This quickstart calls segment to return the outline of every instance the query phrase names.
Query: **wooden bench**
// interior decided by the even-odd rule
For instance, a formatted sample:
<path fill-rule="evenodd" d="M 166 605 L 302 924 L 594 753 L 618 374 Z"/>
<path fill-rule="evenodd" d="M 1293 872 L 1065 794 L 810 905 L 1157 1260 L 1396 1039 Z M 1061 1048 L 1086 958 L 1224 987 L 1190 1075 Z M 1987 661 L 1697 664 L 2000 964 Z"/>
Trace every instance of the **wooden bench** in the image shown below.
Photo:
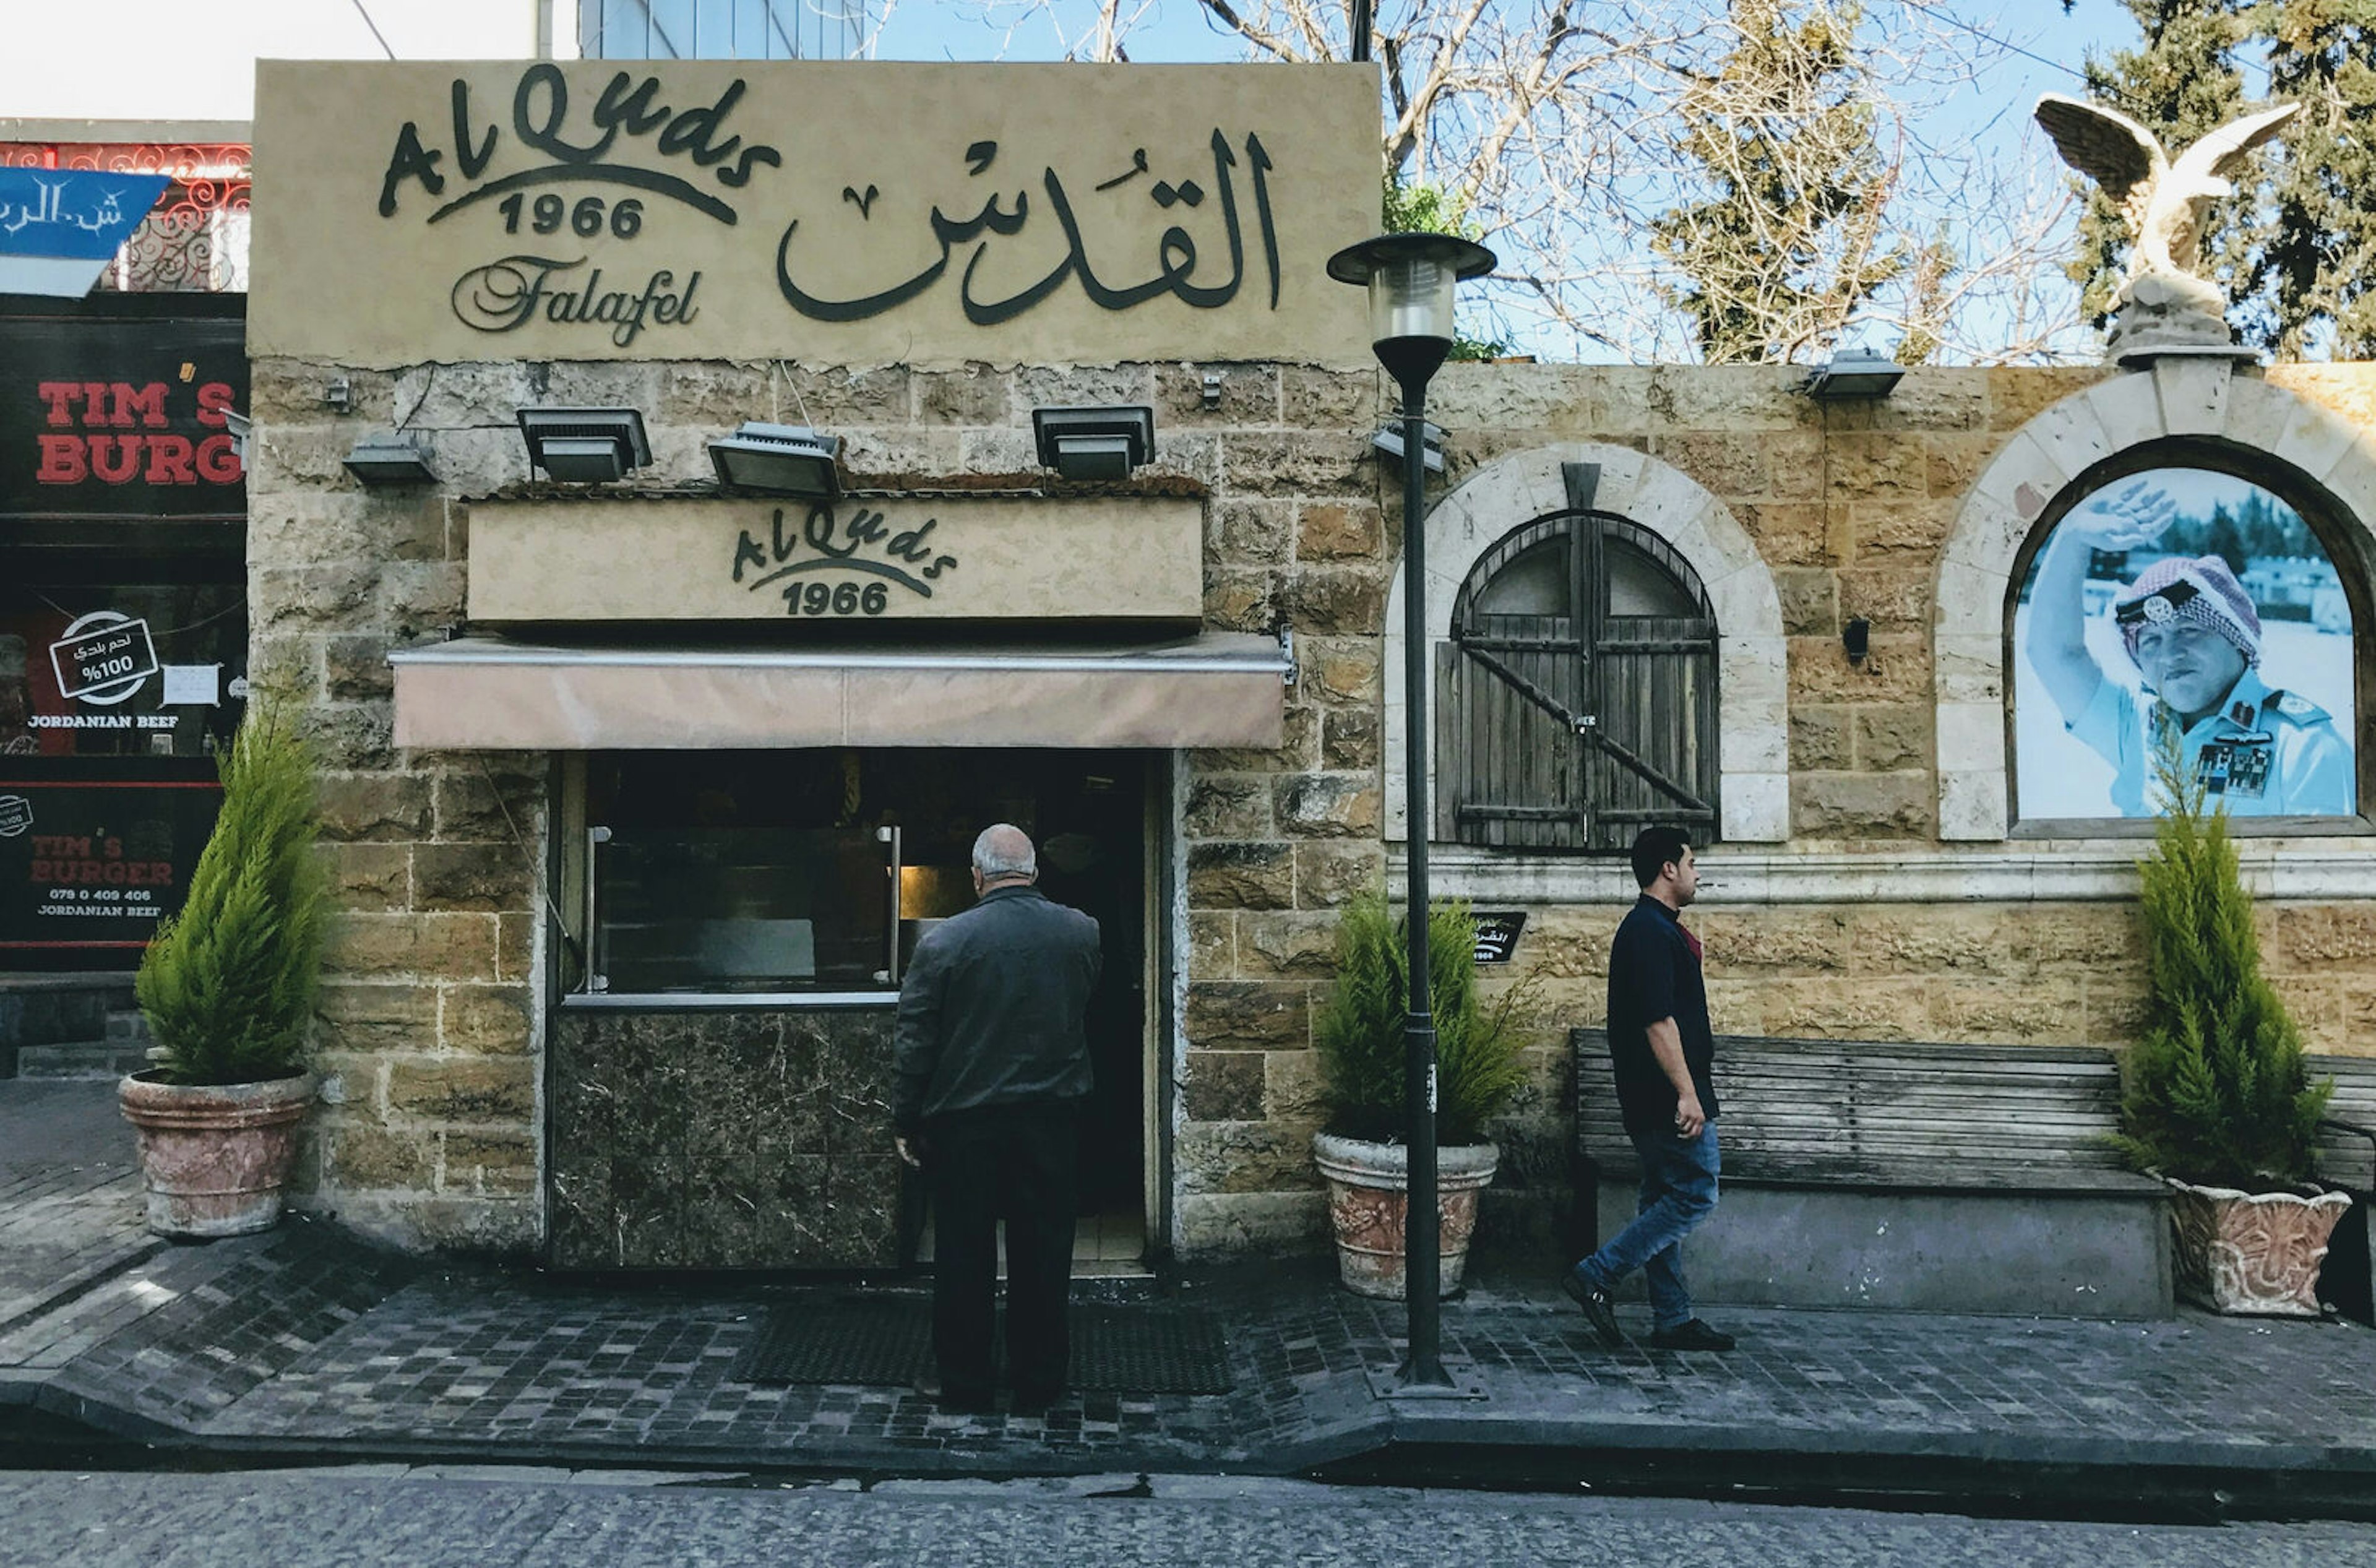
<path fill-rule="evenodd" d="M 2370 1267 L 2370 1206 L 2376 1204 L 2376 1059 L 2312 1057 L 2312 1075 L 2334 1079 L 2335 1087 L 2321 1134 L 2316 1170 L 2322 1181 L 2352 1192 L 2358 1201 L 2338 1223 L 2320 1280 L 2320 1298 L 2359 1323 L 2376 1324 L 2376 1274 Z"/>
<path fill-rule="evenodd" d="M 2156 1182 L 2122 1170 L 2103 1137 L 2117 1126 L 2119 1076 L 2109 1051 L 2067 1048 L 1944 1045 L 1724 1037 L 1717 1041 L 1716 1073 L 1723 1170 L 1718 1213 L 1685 1244 L 1685 1271 L 1696 1296 L 1708 1301 L 2127 1318 L 2168 1317 L 2173 1312 L 2166 1191 Z M 1599 1237 L 1613 1235 L 1636 1210 L 1639 1160 L 1621 1124 L 1602 1029 L 1574 1030 L 1579 1174 L 1595 1184 Z"/>
<path fill-rule="evenodd" d="M 2335 1085 L 2319 1143 L 2318 1173 L 2333 1184 L 2358 1189 L 2376 1188 L 2376 1059 L 2313 1056 L 2309 1060 L 2312 1077 L 2331 1077 Z"/>

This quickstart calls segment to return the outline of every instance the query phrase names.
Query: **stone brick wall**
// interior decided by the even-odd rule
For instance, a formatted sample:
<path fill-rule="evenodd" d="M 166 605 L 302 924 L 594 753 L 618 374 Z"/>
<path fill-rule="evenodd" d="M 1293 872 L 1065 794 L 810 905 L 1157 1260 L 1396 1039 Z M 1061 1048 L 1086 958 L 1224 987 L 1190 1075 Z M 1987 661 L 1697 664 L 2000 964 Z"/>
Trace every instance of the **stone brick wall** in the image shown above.
<path fill-rule="evenodd" d="M 442 491 L 363 491 L 339 465 L 360 434 L 386 428 L 419 400 L 421 381 L 266 361 L 255 366 L 249 483 L 250 677 L 258 691 L 291 703 L 320 754 L 323 846 L 338 897 L 316 1038 L 327 1103 L 312 1121 L 296 1179 L 298 1200 L 410 1241 L 471 1249 L 512 1250 L 530 1243 L 540 1229 L 538 1069 L 529 1020 L 539 1006 L 531 856 L 542 856 L 546 759 L 533 756 L 441 756 L 394 749 L 388 648 L 431 636 L 462 617 L 467 510 Z M 442 473 L 494 461 L 495 442 L 458 423 L 437 433 Z M 323 403 L 323 386 L 343 374 L 358 400 L 354 414 L 339 417 Z"/>
<path fill-rule="evenodd" d="M 546 836 L 547 759 L 398 753 L 391 744 L 386 650 L 461 621 L 471 498 L 529 477 L 513 412 L 528 404 L 630 405 L 646 410 L 659 482 L 707 477 L 704 441 L 749 417 L 807 421 L 842 435 L 848 470 L 893 481 L 1034 472 L 1029 411 L 1045 403 L 1151 402 L 1158 412 L 1158 474 L 1193 478 L 1207 491 L 1206 623 L 1216 629 L 1294 631 L 1299 669 L 1277 752 L 1192 752 L 1179 779 L 1184 1004 L 1174 1046 L 1176 1243 L 1190 1254 L 1315 1239 L 1322 1214 L 1307 1144 L 1320 1119 L 1310 1021 L 1328 979 L 1336 909 L 1388 873 L 1382 793 L 1383 624 L 1399 545 L 1399 475 L 1369 449 L 1392 401 L 1379 377 L 1261 364 L 849 371 L 732 363 L 441 365 L 386 375 L 267 360 L 255 365 L 250 535 L 254 677 L 264 690 L 300 697 L 326 756 L 325 813 L 343 905 L 319 1036 L 336 1101 L 318 1118 L 303 1181 L 312 1201 L 421 1242 L 527 1248 L 541 1236 L 537 874 Z M 1565 440 L 1634 447 L 1709 490 L 1752 536 L 1778 590 L 1788 638 L 1791 854 L 1924 855 L 1938 850 L 1930 602 L 1942 541 L 1973 475 L 2038 410 L 2103 377 L 2097 369 L 1919 371 L 1884 404 L 1824 406 L 1796 395 L 1791 370 L 1449 365 L 1431 391 L 1455 484 L 1500 457 Z M 1775 907 L 1703 909 L 1718 1028 L 1781 1034 L 2113 1043 L 2132 1026 L 2142 982 L 2129 904 L 2112 901 L 1817 904 L 1786 897 Z M 1566 1028 L 1599 1019 L 1606 938 L 1622 909 L 1605 894 L 1533 902 L 1518 963 L 1488 990 L 1528 977 L 1529 1086 L 1496 1132 L 1507 1153 L 1494 1226 L 1535 1226 L 1565 1177 Z M 2376 1052 L 2376 905 L 2302 901 L 2265 908 L 2272 966 L 2319 1049 Z M 364 492 L 339 466 L 358 434 L 400 424 L 429 446 L 441 483 L 421 492 Z M 2370 400 L 2369 377 L 2344 374 L 2300 390 L 2340 405 Z M 1849 666 L 1838 633 L 1848 617 L 1871 622 L 1871 657 Z M 332 374 L 351 383 L 355 412 L 333 414 L 319 395 Z M 1220 373 L 1218 406 L 1203 406 L 1206 373 Z"/>
<path fill-rule="evenodd" d="M 538 874 L 546 833 L 546 758 L 398 752 L 391 743 L 390 648 L 436 637 L 463 618 L 470 501 L 530 478 L 514 417 L 521 405 L 634 406 L 646 411 L 657 483 L 708 478 L 705 441 L 752 416 L 811 422 L 843 436 L 845 470 L 886 480 L 1037 473 L 1028 421 L 1042 403 L 1150 402 L 1159 423 L 1158 475 L 1188 476 L 1210 490 L 1208 622 L 1266 633 L 1283 616 L 1303 635 L 1304 669 L 1280 754 L 1196 756 L 1194 887 L 1217 908 L 1324 909 L 1379 875 L 1376 635 L 1386 577 L 1368 434 L 1380 412 L 1378 379 L 1265 365 L 846 371 L 739 363 L 439 365 L 386 374 L 267 359 L 255 365 L 250 536 L 253 677 L 261 692 L 296 699 L 325 761 L 324 821 L 341 904 L 316 1041 L 330 1087 L 298 1178 L 302 1198 L 417 1243 L 522 1250 L 541 1237 Z M 416 491 L 364 491 L 339 465 L 360 434 L 400 426 L 427 448 L 440 482 Z M 1241 1192 L 1297 1184 L 1289 1172 L 1248 1167 L 1230 1178 Z M 333 377 L 349 383 L 352 412 L 335 413 L 321 394 Z M 1203 406 L 1206 370 L 1221 373 L 1219 406 Z"/>
<path fill-rule="evenodd" d="M 1822 406 L 1792 391 L 1800 372 L 1779 368 L 1622 368 L 1451 364 L 1431 389 L 1430 415 L 1447 429 L 1448 490 L 1500 457 L 1555 442 L 1595 442 L 1637 448 L 1709 490 L 1751 534 L 1779 593 L 1788 641 L 1791 851 L 1921 855 L 1938 849 L 1930 630 L 1941 548 L 1976 473 L 2038 412 L 2110 374 L 2100 368 L 1919 370 L 1883 403 Z M 1306 1150 L 1320 1116 L 1309 1025 L 1326 991 L 1334 906 L 1384 871 L 1369 827 L 1376 743 L 1367 729 L 1381 683 L 1376 627 L 1400 543 L 1399 487 L 1373 468 L 1367 504 L 1318 493 L 1218 504 L 1214 616 L 1283 602 L 1306 637 L 1300 704 L 1317 703 L 1280 757 L 1196 757 L 1186 800 L 1192 963 L 1178 1154 L 1181 1244 L 1192 1253 L 1292 1242 L 1320 1234 L 1323 1206 Z M 2133 906 L 2125 900 L 1793 903 L 1781 869 L 1777 906 L 1701 908 L 1717 1029 L 1785 1036 L 2116 1046 L 2133 1035 L 2144 991 Z M 1567 1185 L 1568 1028 L 1603 1021 L 1606 947 L 1622 903 L 1524 901 L 1530 921 L 1511 969 L 1487 981 L 1489 994 L 1527 978 L 1528 1085 L 1493 1131 L 1504 1161 L 1487 1211 L 1487 1241 L 1538 1244 Z M 2269 966 L 2315 1051 L 2376 1055 L 2376 907 L 2304 902 L 2263 907 Z M 2376 374 L 2356 366 L 2279 371 L 2272 379 L 2361 423 L 2376 410 Z M 1871 656 L 1852 666 L 1839 641 L 1845 620 L 1871 622 Z M 1319 578 L 1344 612 L 1309 628 Z M 1297 472 L 1305 485 L 1348 481 L 1333 469 Z M 1276 778 L 1277 770 L 1317 766 L 1309 779 Z M 1345 579 L 1371 574 L 1376 598 Z"/>

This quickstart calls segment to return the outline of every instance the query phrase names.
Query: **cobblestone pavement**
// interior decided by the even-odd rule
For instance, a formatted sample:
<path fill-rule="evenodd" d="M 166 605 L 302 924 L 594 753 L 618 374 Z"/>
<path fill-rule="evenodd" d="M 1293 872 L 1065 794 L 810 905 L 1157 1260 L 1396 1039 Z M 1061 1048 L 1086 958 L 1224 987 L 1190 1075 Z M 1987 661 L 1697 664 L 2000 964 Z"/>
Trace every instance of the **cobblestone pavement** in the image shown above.
<path fill-rule="evenodd" d="M 1693 1503 L 1331 1488 L 1280 1480 L 1119 1474 L 1059 1484 L 881 1483 L 769 1491 L 652 1485 L 650 1477 L 478 1475 L 419 1470 L 396 1476 L 331 1472 L 227 1475 L 0 1475 L 0 1565 L 98 1568 L 241 1568 L 249 1563 L 563 1565 L 802 1564 L 1096 1565 L 1369 1564 L 1416 1558 L 1489 1563 L 1657 1562 L 1664 1568 L 1858 1568 L 1920 1562 L 2121 1568 L 2360 1568 L 2376 1563 L 2376 1527 L 2334 1524 L 2145 1525 L 2031 1521 Z"/>
<path fill-rule="evenodd" d="M 145 1234 L 132 1132 L 118 1114 L 113 1083 L 0 1080 L 0 1334 L 160 1249 L 160 1243 Z"/>
<path fill-rule="evenodd" d="M 1547 1281 L 1487 1280 L 1443 1313 L 1446 1363 L 1478 1399 L 1381 1399 L 1400 1353 L 1400 1305 L 1347 1296 L 1313 1261 L 1192 1277 L 1176 1298 L 1215 1311 L 1226 1326 L 1236 1388 L 1225 1396 L 1072 1395 L 1043 1415 L 945 1415 L 902 1387 L 753 1385 L 733 1375 L 770 1305 L 792 1307 L 816 1291 L 671 1293 L 570 1289 L 493 1269 L 438 1270 L 370 1249 L 328 1225 L 292 1220 L 273 1235 L 162 1253 L 0 1341 L 1 1397 L 77 1400 L 131 1434 L 223 1447 L 756 1464 L 902 1473 L 1140 1468 L 1296 1470 L 1399 1442 L 1614 1449 L 1763 1449 L 1797 1454 L 1887 1454 L 2038 1463 L 2213 1466 L 2358 1473 L 2376 1494 L 2376 1335 L 2348 1324 L 2183 1317 L 2156 1324 L 1774 1311 L 1727 1313 L 1743 1345 L 1725 1357 L 1600 1348 Z"/>
<path fill-rule="evenodd" d="M 138 1247 L 80 1287 L 0 1321 L 0 1406 L 27 1406 L 157 1444 L 255 1452 L 750 1466 L 891 1474 L 1260 1470 L 1285 1474 L 1353 1461 L 1390 1444 L 1609 1455 L 1759 1455 L 1865 1462 L 2152 1467 L 2322 1479 L 2328 1491 L 2376 1496 L 2376 1334 L 2345 1323 L 2222 1319 L 2191 1313 L 2159 1324 L 1763 1310 L 1721 1313 L 1741 1348 L 1723 1357 L 1600 1348 L 1544 1269 L 1477 1265 L 1475 1287 L 1443 1311 L 1444 1358 L 1470 1399 L 1393 1397 L 1403 1309 L 1343 1293 L 1321 1259 L 1190 1274 L 1167 1298 L 1215 1313 L 1227 1334 L 1235 1389 L 1219 1396 L 1071 1395 L 1044 1415 L 945 1415 L 902 1387 L 755 1385 L 734 1375 L 769 1311 L 819 1299 L 826 1288 L 596 1289 L 487 1266 L 441 1266 L 369 1247 L 336 1225 L 292 1217 L 273 1233 L 197 1246 Z M 126 1196 L 105 1183 L 87 1190 L 75 1224 L 0 1220 L 0 1279 L 38 1280 L 74 1238 L 123 1243 Z"/>

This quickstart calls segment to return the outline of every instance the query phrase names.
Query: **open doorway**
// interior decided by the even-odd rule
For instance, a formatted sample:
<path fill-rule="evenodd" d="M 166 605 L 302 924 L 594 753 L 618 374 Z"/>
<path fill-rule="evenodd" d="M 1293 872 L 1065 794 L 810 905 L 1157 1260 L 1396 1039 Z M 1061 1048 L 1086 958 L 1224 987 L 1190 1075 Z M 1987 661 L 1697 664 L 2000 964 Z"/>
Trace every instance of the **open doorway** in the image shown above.
<path fill-rule="evenodd" d="M 1098 920 L 1103 944 L 1102 974 L 1087 1016 L 1095 1086 L 1082 1117 L 1075 1274 L 1136 1273 L 1146 1251 L 1147 1179 L 1146 1100 L 1149 987 L 1149 770 L 1146 757 L 1131 752 L 1016 752 L 927 754 L 941 762 L 932 784 L 916 790 L 902 826 L 905 861 L 916 873 L 910 883 L 938 889 L 942 901 L 902 909 L 910 918 L 957 913 L 971 903 L 968 868 L 973 836 L 993 821 L 1010 822 L 1031 836 L 1039 849 L 1041 892 Z M 932 1239 L 928 1224 L 917 1245 L 918 1261 L 930 1261 Z"/>

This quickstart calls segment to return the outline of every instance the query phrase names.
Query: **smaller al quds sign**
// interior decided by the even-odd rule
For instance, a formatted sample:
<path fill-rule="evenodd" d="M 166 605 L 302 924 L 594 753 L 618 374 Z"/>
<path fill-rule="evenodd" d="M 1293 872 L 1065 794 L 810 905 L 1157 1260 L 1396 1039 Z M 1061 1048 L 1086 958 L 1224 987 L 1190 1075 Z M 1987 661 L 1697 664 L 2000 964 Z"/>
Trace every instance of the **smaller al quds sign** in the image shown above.
<path fill-rule="evenodd" d="M 1194 624 L 1202 614 L 1201 505 L 1192 498 L 1110 498 L 845 496 L 832 503 L 751 498 L 481 504 L 471 511 L 469 618 L 487 623 L 656 622 L 1082 621 Z"/>

